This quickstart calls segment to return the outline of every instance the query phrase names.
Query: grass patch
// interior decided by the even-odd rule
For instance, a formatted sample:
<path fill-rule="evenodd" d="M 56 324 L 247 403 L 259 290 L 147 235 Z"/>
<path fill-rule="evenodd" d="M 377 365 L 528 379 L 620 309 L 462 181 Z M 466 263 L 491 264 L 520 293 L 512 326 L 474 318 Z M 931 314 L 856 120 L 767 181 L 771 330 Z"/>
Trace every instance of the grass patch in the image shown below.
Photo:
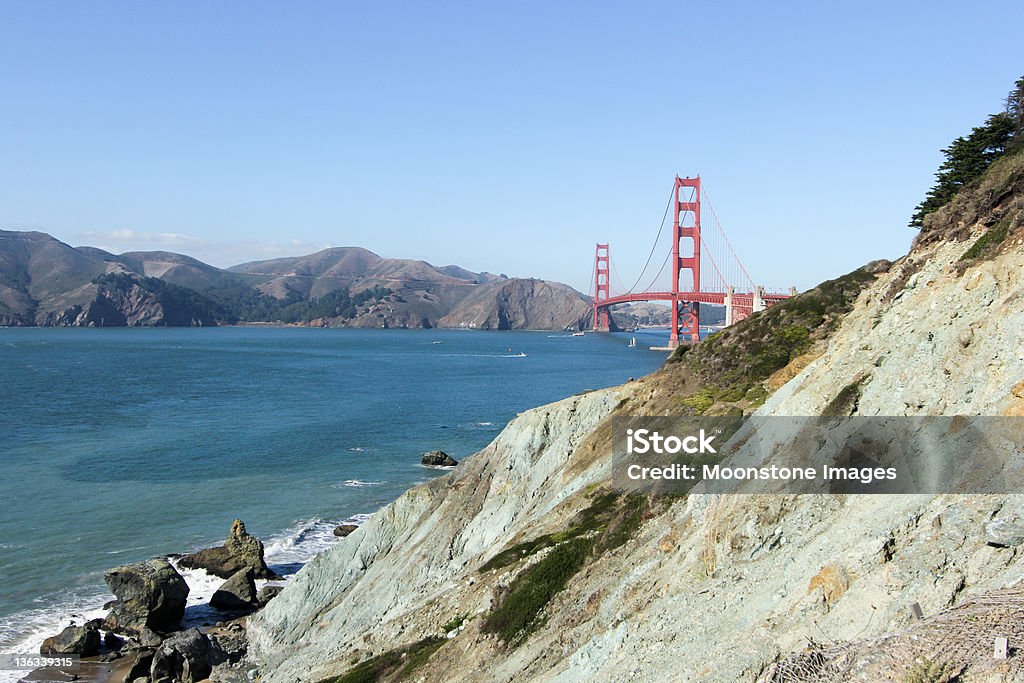
<path fill-rule="evenodd" d="M 960 258 L 961 261 L 992 258 L 995 254 L 1001 244 L 1005 241 L 1009 234 L 1009 230 L 1011 221 L 1010 217 L 1006 217 L 991 228 L 974 242 L 971 246 Z"/>
<path fill-rule="evenodd" d="M 693 394 L 678 399 L 679 404 L 687 408 L 697 415 L 702 414 L 715 403 L 716 395 L 715 389 L 709 386 L 705 386 Z"/>
<path fill-rule="evenodd" d="M 446 634 L 461 627 L 466 621 L 468 617 L 468 614 L 460 614 L 450 620 L 442 626 L 442 632 Z"/>
<path fill-rule="evenodd" d="M 849 416 L 856 410 L 861 394 L 861 389 L 867 378 L 861 378 L 861 379 L 849 384 L 842 389 L 836 396 L 822 411 L 822 416 L 829 417 L 834 417 Z"/>
<path fill-rule="evenodd" d="M 384 681 L 398 681 L 407 680 L 410 675 L 427 661 L 447 640 L 438 636 L 431 636 L 406 647 L 390 651 L 374 657 L 359 664 L 340 676 L 325 679 L 319 683 L 380 683 Z"/>
<path fill-rule="evenodd" d="M 510 548 L 491 559 L 481 570 L 498 568 L 520 560 L 544 548 L 552 547 L 546 556 L 524 570 L 512 581 L 503 600 L 486 618 L 481 628 L 483 632 L 496 634 L 509 647 L 517 647 L 546 622 L 544 609 L 557 594 L 564 590 L 570 580 L 590 562 L 605 553 L 626 543 L 638 530 L 648 509 L 647 498 L 640 496 L 604 492 L 596 495 L 589 506 L 577 514 L 569 528 L 554 534 L 548 534 Z"/>
<path fill-rule="evenodd" d="M 902 676 L 901 680 L 905 683 L 954 683 L 959 680 L 964 667 L 947 661 L 939 661 L 922 658 Z"/>
<path fill-rule="evenodd" d="M 510 585 L 508 594 L 498 607 L 488 615 L 482 629 L 484 632 L 497 634 L 509 647 L 516 647 L 547 620 L 541 616 L 542 609 L 560 592 L 564 589 L 570 579 L 583 568 L 595 543 L 594 537 L 582 537 L 568 541 L 554 548 L 545 558 L 523 571 Z"/>
<path fill-rule="evenodd" d="M 834 333 L 860 293 L 876 280 L 875 269 L 869 265 L 837 278 L 821 283 L 817 287 L 780 302 L 708 337 L 697 346 L 681 346 L 671 355 L 666 369 L 685 379 L 685 388 L 681 387 L 677 396 L 670 399 L 669 408 L 691 415 L 705 415 L 715 403 L 734 404 L 746 411 L 760 406 L 769 393 L 762 385 L 774 373 Z"/>

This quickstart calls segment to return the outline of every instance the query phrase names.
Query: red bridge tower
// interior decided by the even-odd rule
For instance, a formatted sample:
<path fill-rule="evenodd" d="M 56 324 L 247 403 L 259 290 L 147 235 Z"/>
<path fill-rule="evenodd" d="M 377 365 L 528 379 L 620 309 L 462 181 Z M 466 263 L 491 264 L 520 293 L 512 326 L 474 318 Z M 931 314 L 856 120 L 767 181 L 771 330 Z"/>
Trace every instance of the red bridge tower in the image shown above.
<path fill-rule="evenodd" d="M 680 178 L 676 176 L 673 202 L 674 208 L 672 255 L 672 301 L 671 328 L 669 346 L 673 348 L 679 345 L 680 336 L 694 344 L 699 342 L 699 318 L 700 304 L 693 300 L 693 294 L 701 291 L 700 282 L 701 216 L 700 209 L 701 195 L 700 178 Z M 689 288 L 690 298 L 680 295 L 681 272 L 684 268 L 692 273 L 692 284 Z M 692 246 L 685 251 L 690 255 L 683 255 L 680 243 L 683 238 L 692 240 Z"/>
<path fill-rule="evenodd" d="M 594 330 L 606 332 L 610 330 L 610 313 L 608 307 L 599 307 L 601 302 L 608 300 L 610 292 L 610 284 L 609 275 L 610 269 L 609 244 L 597 244 L 595 255 L 595 295 L 593 307 L 594 309 L 593 316 Z"/>

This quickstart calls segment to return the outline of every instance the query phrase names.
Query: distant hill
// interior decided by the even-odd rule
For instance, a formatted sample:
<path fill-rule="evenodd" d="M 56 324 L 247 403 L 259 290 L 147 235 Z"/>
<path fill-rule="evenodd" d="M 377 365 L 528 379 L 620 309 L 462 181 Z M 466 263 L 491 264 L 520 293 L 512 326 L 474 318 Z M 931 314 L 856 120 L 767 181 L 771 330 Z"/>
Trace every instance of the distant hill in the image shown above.
<path fill-rule="evenodd" d="M 456 265 L 437 267 L 419 260 L 385 258 L 359 247 L 331 248 L 307 256 L 255 261 L 222 270 L 185 255 L 162 251 L 115 254 L 93 247 L 72 247 L 42 232 L 0 231 L 0 325 L 114 326 L 133 325 L 207 325 L 258 322 L 361 327 L 467 327 L 481 329 L 557 329 L 586 327 L 590 322 L 590 306 L 583 296 L 566 285 L 469 271 Z"/>

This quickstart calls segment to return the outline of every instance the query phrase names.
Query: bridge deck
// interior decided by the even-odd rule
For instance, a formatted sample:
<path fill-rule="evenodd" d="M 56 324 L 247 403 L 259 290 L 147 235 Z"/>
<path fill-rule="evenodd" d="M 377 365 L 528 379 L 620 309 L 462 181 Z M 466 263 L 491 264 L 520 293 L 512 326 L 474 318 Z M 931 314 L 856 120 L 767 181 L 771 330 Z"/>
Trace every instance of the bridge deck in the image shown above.
<path fill-rule="evenodd" d="M 681 292 L 677 295 L 667 291 L 660 291 L 656 292 L 645 292 L 615 296 L 597 302 L 598 308 L 623 303 L 660 300 L 671 301 L 675 300 L 688 302 L 724 305 L 726 294 L 722 292 Z M 735 292 L 733 296 L 733 305 L 744 306 L 752 306 L 755 294 Z M 787 299 L 789 295 L 765 293 L 762 297 L 766 303 L 774 303 Z"/>

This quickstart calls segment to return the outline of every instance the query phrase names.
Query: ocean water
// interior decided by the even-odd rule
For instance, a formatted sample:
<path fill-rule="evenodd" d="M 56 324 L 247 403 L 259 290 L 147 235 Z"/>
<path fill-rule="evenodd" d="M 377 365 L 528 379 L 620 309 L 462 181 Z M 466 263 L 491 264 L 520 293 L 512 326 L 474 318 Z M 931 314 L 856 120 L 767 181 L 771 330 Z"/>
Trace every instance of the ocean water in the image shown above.
<path fill-rule="evenodd" d="M 68 622 L 102 614 L 104 569 L 168 553 L 179 553 L 221 542 L 236 516 L 266 543 L 268 562 L 284 573 L 294 572 L 306 559 L 338 542 L 331 532 L 340 521 L 360 521 L 414 484 L 444 473 L 419 466 L 421 452 L 439 447 L 460 460 L 485 446 L 517 412 L 586 390 L 613 385 L 655 370 L 666 356 L 646 349 L 665 340 L 666 330 L 638 333 L 638 348 L 626 348 L 629 335 L 415 330 L 333 330 L 290 328 L 221 328 L 213 329 L 0 329 L 0 652 L 28 652 Z M 186 576 L 193 590 L 187 619 L 210 620 L 202 605 L 219 582 L 199 571 Z"/>

